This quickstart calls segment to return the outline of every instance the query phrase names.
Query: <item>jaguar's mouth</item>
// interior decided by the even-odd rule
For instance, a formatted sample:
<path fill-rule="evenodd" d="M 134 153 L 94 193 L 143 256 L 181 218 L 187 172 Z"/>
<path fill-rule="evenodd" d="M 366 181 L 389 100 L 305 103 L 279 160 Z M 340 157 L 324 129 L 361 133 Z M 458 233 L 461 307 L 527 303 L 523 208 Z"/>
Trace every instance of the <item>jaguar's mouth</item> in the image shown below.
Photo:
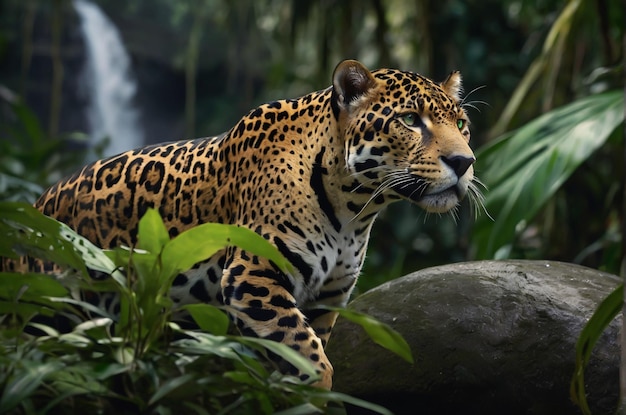
<path fill-rule="evenodd" d="M 444 213 L 455 207 L 462 199 L 465 193 L 457 184 L 435 193 L 425 194 L 418 200 L 415 201 L 416 204 L 428 212 L 437 213 Z"/>
<path fill-rule="evenodd" d="M 426 192 L 428 188 L 428 184 L 424 181 L 420 180 L 412 180 L 409 182 L 404 182 L 396 185 L 392 187 L 395 192 L 401 196 L 411 201 L 416 202 L 422 198 Z"/>
<path fill-rule="evenodd" d="M 460 183 L 447 187 L 442 190 L 435 190 L 429 189 L 429 185 L 421 181 L 417 181 L 412 184 L 405 184 L 394 187 L 394 191 L 403 197 L 411 201 L 430 213 L 444 213 L 455 207 L 463 198 L 467 191 Z"/>

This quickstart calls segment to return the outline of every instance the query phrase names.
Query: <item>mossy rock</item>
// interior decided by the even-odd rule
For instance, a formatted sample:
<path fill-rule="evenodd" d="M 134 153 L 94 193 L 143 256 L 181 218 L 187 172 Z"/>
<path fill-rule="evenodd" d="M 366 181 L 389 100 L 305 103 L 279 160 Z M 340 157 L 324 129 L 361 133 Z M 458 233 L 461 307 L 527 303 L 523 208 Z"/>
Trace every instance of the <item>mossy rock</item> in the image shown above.
<path fill-rule="evenodd" d="M 397 414 L 533 414 L 581 413 L 570 400 L 569 387 L 574 368 L 575 344 L 582 327 L 598 305 L 621 281 L 615 276 L 573 264 L 544 261 L 477 261 L 425 269 L 382 285 L 360 296 L 350 304 L 350 308 L 369 314 L 390 325 L 402 334 L 411 347 L 416 362 L 411 365 L 372 342 L 360 327 L 341 319 L 335 327 L 327 351 L 335 370 L 333 389 L 383 405 Z M 586 372 L 588 398 L 593 411 L 600 414 L 613 413 L 618 401 L 619 373 L 619 318 L 610 325 L 598 342 Z"/>

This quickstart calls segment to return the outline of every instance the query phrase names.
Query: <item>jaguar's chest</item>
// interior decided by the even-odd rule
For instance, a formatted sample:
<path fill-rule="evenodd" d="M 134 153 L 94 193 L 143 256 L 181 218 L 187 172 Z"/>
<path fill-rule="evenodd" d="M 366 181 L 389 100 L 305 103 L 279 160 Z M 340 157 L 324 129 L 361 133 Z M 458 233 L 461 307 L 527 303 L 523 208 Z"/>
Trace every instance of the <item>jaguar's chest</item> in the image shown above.
<path fill-rule="evenodd" d="M 348 232 L 338 233 L 334 235 L 320 235 L 317 243 L 307 242 L 307 253 L 303 256 L 312 269 L 310 279 L 300 273 L 296 273 L 293 277 L 295 289 L 293 294 L 300 304 L 323 302 L 326 298 L 335 297 L 338 293 L 349 294 L 355 282 L 363 263 L 369 235 L 369 228 L 362 233 Z M 312 246 L 316 252 L 310 251 Z"/>

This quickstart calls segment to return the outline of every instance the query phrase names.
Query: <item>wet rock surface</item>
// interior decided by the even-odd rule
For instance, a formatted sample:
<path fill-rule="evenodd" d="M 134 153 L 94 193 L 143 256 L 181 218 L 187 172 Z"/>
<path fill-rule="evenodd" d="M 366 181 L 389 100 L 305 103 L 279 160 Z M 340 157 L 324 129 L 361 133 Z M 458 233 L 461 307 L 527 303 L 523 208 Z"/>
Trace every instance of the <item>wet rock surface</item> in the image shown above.
<path fill-rule="evenodd" d="M 570 399 L 569 388 L 574 368 L 575 344 L 581 329 L 596 307 L 621 281 L 615 276 L 573 264 L 545 261 L 480 261 L 455 264 L 425 269 L 385 284 L 362 295 L 350 304 L 350 308 L 369 314 L 390 325 L 402 334 L 411 347 L 416 362 L 411 365 L 372 342 L 360 327 L 341 319 L 335 327 L 327 351 L 335 370 L 333 389 L 380 404 L 399 414 L 567 414 L 580 412 Z M 600 414 L 613 413 L 617 404 L 619 380 L 619 328 L 622 322 L 619 317 L 607 329 L 596 346 L 586 373 L 588 398 L 592 411 Z M 367 413 L 351 407 L 348 413 Z"/>

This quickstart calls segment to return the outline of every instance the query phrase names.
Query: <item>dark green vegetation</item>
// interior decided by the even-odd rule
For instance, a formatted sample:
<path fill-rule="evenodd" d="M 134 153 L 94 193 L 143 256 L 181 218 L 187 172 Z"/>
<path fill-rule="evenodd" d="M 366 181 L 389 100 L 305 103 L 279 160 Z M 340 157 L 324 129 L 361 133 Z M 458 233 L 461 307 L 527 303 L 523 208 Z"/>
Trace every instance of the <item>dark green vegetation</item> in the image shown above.
<path fill-rule="evenodd" d="M 268 340 L 228 335 L 229 319 L 222 310 L 207 304 L 195 304 L 184 307 L 202 331 L 182 329 L 173 319 L 175 312 L 168 293 L 176 274 L 231 244 L 270 259 L 286 272 L 291 266 L 272 245 L 250 230 L 222 224 L 204 224 L 183 233 L 171 240 L 157 212 L 150 209 L 140 222 L 137 250 L 118 248 L 111 251 L 102 251 L 64 225 L 44 216 L 27 204 L 0 202 L 0 256 L 17 258 L 14 251 L 53 261 L 67 268 L 62 278 L 56 280 L 41 274 L 0 273 L 0 312 L 2 316 L 0 338 L 0 413 L 73 413 L 85 410 L 108 413 L 169 413 L 272 414 L 282 410 L 284 414 L 344 412 L 336 403 L 347 402 L 381 413 L 389 413 L 382 408 L 339 393 L 318 389 L 272 370 L 268 356 L 277 354 L 312 377 L 316 376 L 313 366 L 301 355 L 287 346 Z M 387 326 L 359 313 L 339 310 L 345 317 L 362 325 L 375 341 L 412 362 L 411 353 L 403 339 Z M 72 295 L 77 289 L 93 292 L 117 294 L 120 302 L 120 316 L 111 315 L 108 309 Z M 88 277 L 87 268 L 108 273 L 112 278 L 99 281 Z M 66 330 L 60 331 L 51 320 L 41 320 L 42 316 L 63 319 Z"/>
<path fill-rule="evenodd" d="M 374 230 L 368 259 L 359 287 L 361 291 L 421 267 L 470 259 L 505 258 L 546 258 L 574 262 L 618 274 L 624 251 L 624 94 L 624 7 L 621 1 L 598 0 L 540 1 L 381 0 L 320 2 L 266 0 L 245 2 L 146 0 L 117 1 L 105 0 L 98 2 L 119 26 L 144 89 L 170 95 L 144 96 L 145 100 L 178 104 L 174 117 L 186 126 L 176 133 L 185 136 L 213 135 L 230 127 L 239 116 L 258 103 L 305 93 L 329 85 L 333 66 L 343 58 L 358 58 L 372 68 L 384 66 L 404 68 L 442 80 L 451 69 L 461 70 L 471 106 L 473 145 L 477 150 L 476 175 L 486 184 L 484 208 L 475 207 L 477 220 L 466 202 L 454 217 L 426 217 L 410 204 L 396 204 L 381 216 Z M 78 110 L 62 98 L 62 82 L 69 82 L 76 67 L 76 49 L 64 46 L 72 39 L 76 20 L 68 0 L 7 0 L 0 3 L 0 135 L 0 199 L 32 201 L 38 191 L 79 165 L 86 150 L 63 127 L 62 116 Z M 621 306 L 621 297 L 616 293 L 608 298 L 603 318 L 592 319 L 579 348 L 581 363 L 594 337 Z"/>

